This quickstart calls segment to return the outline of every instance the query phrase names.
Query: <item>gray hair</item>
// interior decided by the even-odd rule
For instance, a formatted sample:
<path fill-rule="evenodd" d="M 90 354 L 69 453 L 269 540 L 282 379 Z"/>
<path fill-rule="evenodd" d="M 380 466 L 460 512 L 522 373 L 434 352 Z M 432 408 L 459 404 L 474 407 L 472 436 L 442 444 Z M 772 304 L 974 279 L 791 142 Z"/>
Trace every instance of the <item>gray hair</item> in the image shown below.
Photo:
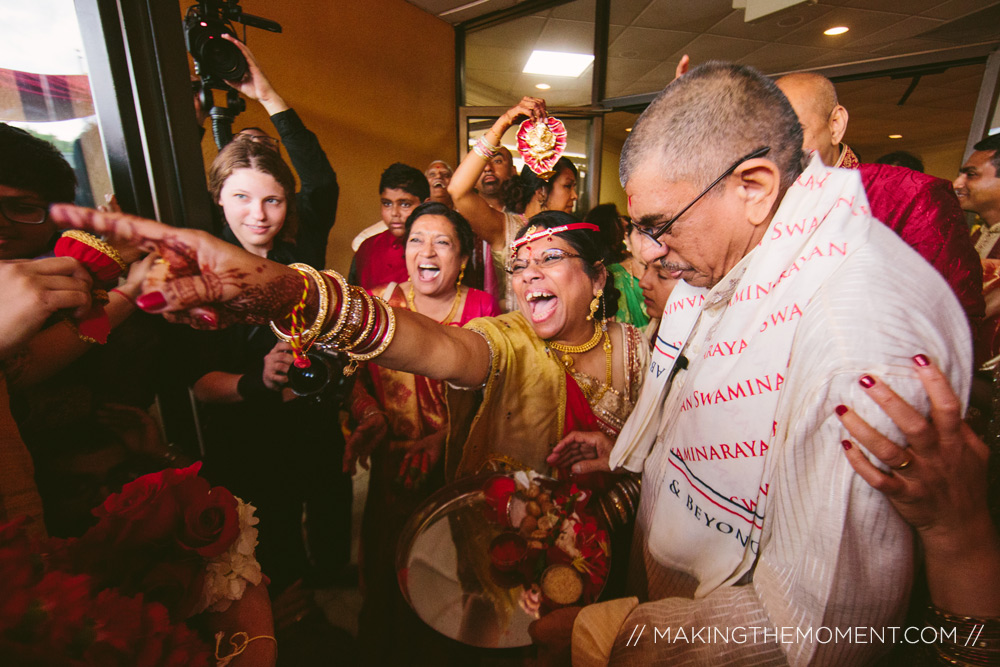
<path fill-rule="evenodd" d="M 623 188 L 639 167 L 651 160 L 669 182 L 688 182 L 700 189 L 708 185 L 723 169 L 741 156 L 765 146 L 772 148 L 767 157 L 779 167 L 783 189 L 787 189 L 803 170 L 802 131 L 798 118 L 786 98 L 771 79 L 750 67 L 718 62 L 709 62 L 692 70 L 667 86 L 640 116 L 623 146 L 620 165 L 620 178 Z"/>

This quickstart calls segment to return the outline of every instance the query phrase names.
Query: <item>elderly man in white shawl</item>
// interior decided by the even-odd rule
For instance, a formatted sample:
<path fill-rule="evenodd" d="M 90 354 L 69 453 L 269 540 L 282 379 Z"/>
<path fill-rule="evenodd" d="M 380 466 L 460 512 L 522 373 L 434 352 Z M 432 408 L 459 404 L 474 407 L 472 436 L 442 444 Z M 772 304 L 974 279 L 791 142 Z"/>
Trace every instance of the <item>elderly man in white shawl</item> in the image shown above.
<path fill-rule="evenodd" d="M 632 597 L 559 612 L 535 626 L 536 638 L 552 646 L 571 625 L 574 665 L 703 664 L 866 664 L 890 647 L 893 626 L 902 626 L 914 575 L 914 545 L 911 531 L 885 498 L 854 473 L 843 453 L 851 438 L 836 416 L 851 406 L 875 428 L 903 447 L 905 440 L 885 414 L 860 390 L 877 376 L 925 414 L 929 404 L 913 369 L 915 355 L 927 355 L 944 371 L 966 401 L 971 373 L 971 335 L 962 309 L 940 275 L 871 214 L 858 173 L 830 168 L 801 152 L 802 131 L 792 107 L 769 79 L 748 68 L 710 62 L 675 81 L 644 111 L 623 148 L 620 172 L 634 223 L 644 232 L 644 261 L 658 261 L 680 281 L 668 302 L 638 406 L 610 452 L 609 465 L 644 474 L 629 575 Z M 575 448 L 608 453 L 611 443 L 594 434 L 572 434 L 556 450 L 564 455 Z M 886 473 L 905 476 L 909 458 L 902 448 Z"/>

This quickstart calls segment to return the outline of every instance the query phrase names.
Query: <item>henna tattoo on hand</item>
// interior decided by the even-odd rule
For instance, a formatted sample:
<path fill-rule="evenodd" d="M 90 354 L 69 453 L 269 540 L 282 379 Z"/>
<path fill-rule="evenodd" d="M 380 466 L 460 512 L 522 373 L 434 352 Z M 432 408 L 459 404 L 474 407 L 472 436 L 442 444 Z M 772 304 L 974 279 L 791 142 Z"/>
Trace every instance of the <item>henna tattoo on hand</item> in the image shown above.
<path fill-rule="evenodd" d="M 286 317 L 301 297 L 302 287 L 301 278 L 297 275 L 290 274 L 281 276 L 261 286 L 248 287 L 243 284 L 238 295 L 225 304 L 227 309 L 243 314 L 246 321 L 257 324 L 262 324 L 269 320 L 280 320 Z"/>

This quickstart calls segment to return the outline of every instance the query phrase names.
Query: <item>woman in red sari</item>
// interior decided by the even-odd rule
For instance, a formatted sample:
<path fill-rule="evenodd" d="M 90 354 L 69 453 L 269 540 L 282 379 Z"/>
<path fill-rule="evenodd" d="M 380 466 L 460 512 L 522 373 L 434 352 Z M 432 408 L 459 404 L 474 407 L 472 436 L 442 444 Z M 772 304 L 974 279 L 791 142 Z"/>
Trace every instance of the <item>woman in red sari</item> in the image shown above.
<path fill-rule="evenodd" d="M 409 651 L 435 640 L 408 607 L 398 588 L 395 565 L 396 545 L 406 520 L 427 495 L 444 483 L 441 467 L 437 465 L 447 433 L 448 415 L 443 381 L 371 364 L 360 371 L 352 393 L 351 417 L 358 425 L 346 443 L 344 471 L 354 473 L 356 461 L 371 471 L 361 531 L 360 577 L 365 597 L 359 619 L 359 646 L 364 664 L 381 664 L 399 657 L 397 642 L 384 642 L 384 629 L 390 626 Z M 462 286 L 464 270 L 473 248 L 474 234 L 462 215 L 437 202 L 427 202 L 415 208 L 405 224 L 405 258 L 409 280 L 401 285 L 392 283 L 369 290 L 395 308 L 420 313 L 443 325 L 459 326 L 476 317 L 497 315 L 499 310 L 494 298 L 482 291 Z"/>

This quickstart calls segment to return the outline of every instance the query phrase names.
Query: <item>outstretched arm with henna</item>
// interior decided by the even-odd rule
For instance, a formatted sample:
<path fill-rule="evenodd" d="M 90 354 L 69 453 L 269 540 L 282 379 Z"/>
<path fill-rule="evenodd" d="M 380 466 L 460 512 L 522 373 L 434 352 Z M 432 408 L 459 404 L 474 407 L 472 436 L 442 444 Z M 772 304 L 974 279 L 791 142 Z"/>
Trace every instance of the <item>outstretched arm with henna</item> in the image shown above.
<path fill-rule="evenodd" d="M 241 322 L 263 324 L 271 320 L 284 321 L 303 295 L 303 278 L 295 269 L 253 255 L 200 231 L 175 228 L 125 214 L 105 213 L 67 205 L 52 206 L 52 218 L 62 225 L 95 231 L 149 251 L 157 251 L 167 261 L 154 266 L 143 284 L 143 293 L 137 300 L 137 305 L 148 312 L 163 314 L 172 321 L 187 323 L 197 328 L 218 328 Z M 479 386 L 486 378 L 489 366 L 489 348 L 481 336 L 465 329 L 441 325 L 419 314 L 401 310 L 396 313 L 396 332 L 391 344 L 378 358 L 379 365 L 454 383 L 461 386 Z M 306 322 L 315 320 L 318 312 L 318 291 L 310 278 L 309 300 L 304 314 Z M 432 347 L 425 344 L 430 340 L 436 341 Z M 329 327 L 336 318 L 328 317 Z M 339 310 L 339 303 L 330 306 Z"/>

